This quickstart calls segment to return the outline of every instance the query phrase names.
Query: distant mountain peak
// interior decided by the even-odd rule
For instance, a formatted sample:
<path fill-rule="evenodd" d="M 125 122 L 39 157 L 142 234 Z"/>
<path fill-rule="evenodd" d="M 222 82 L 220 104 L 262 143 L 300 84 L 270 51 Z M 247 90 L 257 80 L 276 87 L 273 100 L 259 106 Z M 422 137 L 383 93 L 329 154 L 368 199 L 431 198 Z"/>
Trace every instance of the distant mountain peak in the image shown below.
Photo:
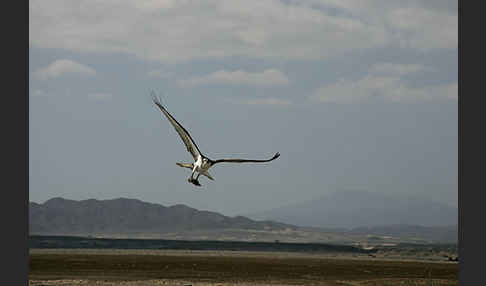
<path fill-rule="evenodd" d="M 70 200 L 60 197 L 54 197 L 50 199 L 48 199 L 48 200 L 43 203 L 45 204 L 53 203 L 57 202 L 70 201 Z"/>
<path fill-rule="evenodd" d="M 176 209 L 174 208 L 185 209 L 194 209 L 184 204 L 175 204 L 177 205 L 173 205 L 168 208 L 172 208 Z"/>
<path fill-rule="evenodd" d="M 383 193 L 364 190 L 343 189 L 313 199 L 308 201 L 300 202 L 270 210 L 252 214 L 247 214 L 249 218 L 262 220 L 269 219 L 295 225 L 302 226 L 329 228 L 349 228 L 368 226 L 391 225 L 406 225 L 443 226 L 457 224 L 458 217 L 456 208 L 413 195 L 408 196 L 403 194 Z"/>

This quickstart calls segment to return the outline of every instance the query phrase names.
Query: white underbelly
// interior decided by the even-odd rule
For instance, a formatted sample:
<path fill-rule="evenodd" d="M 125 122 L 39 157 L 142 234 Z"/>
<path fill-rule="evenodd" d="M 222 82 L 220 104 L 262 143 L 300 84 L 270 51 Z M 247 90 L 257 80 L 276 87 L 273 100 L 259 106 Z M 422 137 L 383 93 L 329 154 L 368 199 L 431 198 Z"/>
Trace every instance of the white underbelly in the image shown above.
<path fill-rule="evenodd" d="M 205 172 L 209 169 L 211 165 L 208 163 L 204 164 L 204 162 L 201 162 L 203 163 L 196 166 L 196 171 L 201 172 Z"/>
<path fill-rule="evenodd" d="M 204 162 L 200 156 L 197 161 L 195 163 L 195 171 L 200 172 L 206 172 L 211 166 L 209 162 Z"/>
<path fill-rule="evenodd" d="M 204 164 L 202 165 L 198 168 L 198 172 L 205 172 L 209 169 L 210 165 L 211 164 Z"/>

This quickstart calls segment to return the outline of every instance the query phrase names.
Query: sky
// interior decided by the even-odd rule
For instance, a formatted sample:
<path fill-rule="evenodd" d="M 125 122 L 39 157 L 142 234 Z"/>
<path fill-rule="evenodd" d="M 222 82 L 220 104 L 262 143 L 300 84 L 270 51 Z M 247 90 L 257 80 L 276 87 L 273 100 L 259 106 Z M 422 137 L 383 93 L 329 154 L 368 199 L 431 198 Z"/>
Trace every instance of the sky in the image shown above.
<path fill-rule="evenodd" d="M 29 0 L 29 201 L 41 203 L 56 196 L 75 200 L 94 199 L 134 198 L 164 205 L 184 204 L 198 209 L 216 211 L 229 216 L 267 210 L 320 197 L 341 190 L 361 190 L 422 197 L 457 207 L 458 169 L 458 1 L 332 0 L 260 0 L 208 1 L 170 0 L 157 1 L 123 0 L 111 1 Z M 178 167 L 175 162 L 191 162 L 192 158 L 174 129 L 152 102 L 150 96 L 152 89 L 159 95 L 170 113 L 188 130 L 203 154 L 213 159 L 234 157 L 238 158 L 265 159 L 280 151 L 279 159 L 265 164 L 218 164 L 209 170 L 215 181 L 200 177 L 201 188 L 187 182 L 191 170 Z"/>

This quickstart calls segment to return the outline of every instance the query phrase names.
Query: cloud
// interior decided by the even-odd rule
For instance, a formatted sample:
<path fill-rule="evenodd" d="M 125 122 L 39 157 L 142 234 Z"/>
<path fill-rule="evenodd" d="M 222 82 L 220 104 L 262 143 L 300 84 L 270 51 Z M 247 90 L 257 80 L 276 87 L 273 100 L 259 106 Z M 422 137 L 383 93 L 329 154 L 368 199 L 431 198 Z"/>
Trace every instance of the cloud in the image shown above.
<path fill-rule="evenodd" d="M 443 47 L 458 48 L 458 16 L 446 14 L 428 10 L 416 8 L 403 8 L 396 9 L 387 14 L 386 22 L 391 25 L 391 29 L 400 32 L 392 37 L 402 47 L 425 51 L 431 49 Z"/>
<path fill-rule="evenodd" d="M 173 74 L 173 72 L 170 72 L 162 70 L 152 70 L 147 73 L 148 76 L 152 78 L 164 78 L 162 79 L 170 78 Z"/>
<path fill-rule="evenodd" d="M 423 4 L 428 1 L 349 1 L 340 0 L 288 1 L 273 0 L 251 1 L 242 0 L 170 1 L 144 1 L 134 0 L 112 1 L 86 1 L 81 3 L 74 0 L 30 0 L 29 5 L 29 44 L 34 47 L 63 49 L 80 52 L 129 53 L 143 59 L 164 62 L 173 62 L 204 59 L 218 59 L 232 57 L 245 57 L 263 59 L 276 59 L 303 60 L 324 59 L 360 50 L 384 47 L 399 47 L 424 50 L 457 48 L 458 26 L 457 10 L 444 9 L 442 4 Z"/>
<path fill-rule="evenodd" d="M 430 1 L 411 0 L 405 2 L 401 1 L 379 0 L 358 1 L 348 0 L 309 0 L 312 5 L 323 7 L 326 9 L 333 8 L 353 18 L 357 18 L 371 26 L 385 27 L 387 44 L 409 49 L 416 49 L 420 51 L 426 51 L 436 49 L 457 49 L 458 45 L 458 10 L 457 1 L 446 0 Z"/>
<path fill-rule="evenodd" d="M 375 64 L 370 68 L 370 72 L 375 74 L 400 75 L 405 75 L 419 72 L 428 71 L 433 71 L 433 69 L 420 64 L 398 64 L 392 63 L 386 62 L 388 63 L 379 63 Z"/>
<path fill-rule="evenodd" d="M 283 106 L 290 105 L 291 103 L 291 101 L 283 99 L 273 98 L 265 98 L 261 99 L 255 99 L 244 101 L 245 104 L 254 105 L 274 105 Z"/>
<path fill-rule="evenodd" d="M 400 64 L 388 62 L 383 63 L 377 63 L 371 66 L 366 74 L 360 78 L 356 79 L 349 79 L 343 78 L 314 90 L 310 97 L 311 100 L 321 102 L 346 103 L 353 103 L 358 102 L 372 98 L 379 98 L 391 101 L 416 101 L 446 99 L 457 99 L 458 87 L 457 83 L 450 83 L 417 87 L 412 85 L 412 82 L 407 81 L 403 76 L 417 74 L 429 71 L 436 71 L 432 68 L 421 64 Z"/>
<path fill-rule="evenodd" d="M 390 76 L 384 76 L 368 75 L 358 80 L 349 80 L 341 79 L 336 82 L 317 89 L 313 93 L 310 97 L 313 101 L 335 103 L 354 103 L 375 97 L 390 101 L 399 102 L 411 102 L 444 99 L 457 99 L 458 83 L 451 83 L 421 87 L 411 87 L 404 81 L 398 77 Z"/>
<path fill-rule="evenodd" d="M 192 87 L 202 85 L 212 85 L 216 84 L 229 85 L 238 85 L 261 86 L 268 86 L 285 85 L 289 83 L 289 81 L 286 75 L 280 71 L 275 69 L 267 69 L 262 72 L 248 72 L 241 70 L 231 71 L 221 70 L 205 75 L 181 80 L 177 83 L 182 87 Z"/>
<path fill-rule="evenodd" d="M 87 66 L 68 59 L 61 59 L 55 61 L 46 67 L 39 70 L 35 72 L 35 76 L 41 80 L 45 80 L 59 77 L 66 74 L 76 74 L 81 75 L 92 76 L 96 74 L 96 72 L 94 69 Z"/>

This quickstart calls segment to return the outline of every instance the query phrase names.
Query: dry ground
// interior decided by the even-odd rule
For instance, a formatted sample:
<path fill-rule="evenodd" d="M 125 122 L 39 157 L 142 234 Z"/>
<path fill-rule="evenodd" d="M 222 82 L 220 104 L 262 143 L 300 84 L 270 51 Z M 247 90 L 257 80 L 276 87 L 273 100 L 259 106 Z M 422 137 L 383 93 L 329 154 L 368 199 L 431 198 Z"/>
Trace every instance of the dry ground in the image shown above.
<path fill-rule="evenodd" d="M 191 285 L 195 286 L 238 285 L 362 285 L 370 286 L 397 285 L 458 285 L 458 264 L 445 262 L 426 262 L 422 261 L 379 259 L 362 256 L 290 253 L 227 251 L 181 251 L 159 250 L 141 250 L 43 249 L 32 249 L 30 253 L 29 270 L 29 285 L 97 285 L 101 286 L 116 285 Z"/>

